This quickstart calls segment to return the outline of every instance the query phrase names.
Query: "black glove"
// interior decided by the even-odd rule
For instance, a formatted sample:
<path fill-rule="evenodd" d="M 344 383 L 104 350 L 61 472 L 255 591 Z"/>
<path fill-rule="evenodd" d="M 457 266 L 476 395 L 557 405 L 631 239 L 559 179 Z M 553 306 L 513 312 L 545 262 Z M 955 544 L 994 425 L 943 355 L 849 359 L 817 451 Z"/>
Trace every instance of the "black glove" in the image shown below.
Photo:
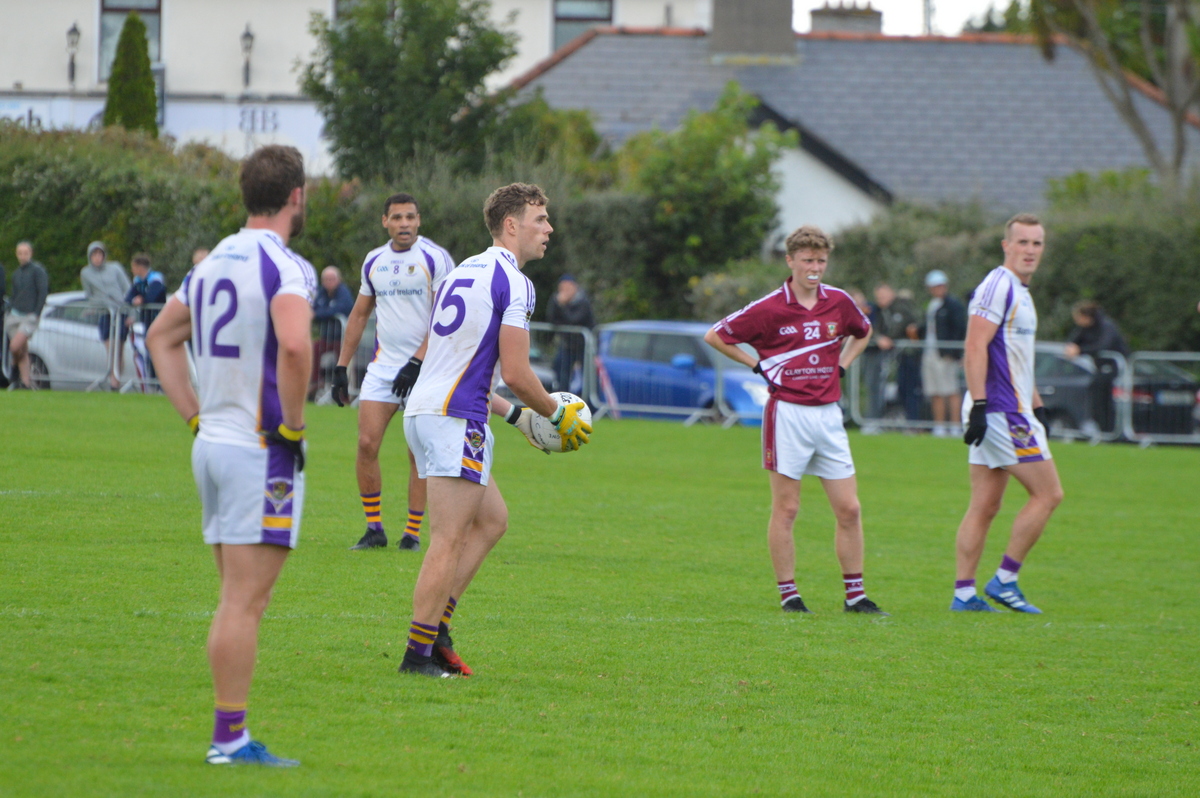
<path fill-rule="evenodd" d="M 964 444 L 979 446 L 984 440 L 988 426 L 987 417 L 987 399 L 979 399 L 974 401 L 970 410 L 967 429 L 963 437 Z"/>
<path fill-rule="evenodd" d="M 392 387 L 392 393 L 402 399 L 406 398 L 415 384 L 419 375 L 421 367 L 423 361 L 413 356 L 405 366 L 401 368 L 394 381 Z"/>
<path fill-rule="evenodd" d="M 846 369 L 839 364 L 838 369 L 839 378 L 844 378 L 846 375 Z"/>
<path fill-rule="evenodd" d="M 1045 406 L 1040 406 L 1033 409 L 1033 413 L 1035 417 L 1042 425 L 1044 429 L 1048 432 L 1049 428 L 1049 418 Z"/>
<path fill-rule="evenodd" d="M 267 443 L 284 447 L 295 456 L 297 472 L 303 472 L 305 464 L 305 457 L 303 444 L 304 436 L 304 429 L 293 430 L 281 423 L 275 430 L 265 430 L 260 433 Z"/>
<path fill-rule="evenodd" d="M 762 370 L 761 366 L 761 362 L 755 364 L 755 365 L 752 369 L 753 372 L 765 377 Z"/>
<path fill-rule="evenodd" d="M 331 393 L 331 397 L 338 407 L 342 407 L 349 403 L 350 400 L 348 390 L 349 385 L 348 380 L 347 367 L 343 366 L 336 366 L 334 370 Z"/>

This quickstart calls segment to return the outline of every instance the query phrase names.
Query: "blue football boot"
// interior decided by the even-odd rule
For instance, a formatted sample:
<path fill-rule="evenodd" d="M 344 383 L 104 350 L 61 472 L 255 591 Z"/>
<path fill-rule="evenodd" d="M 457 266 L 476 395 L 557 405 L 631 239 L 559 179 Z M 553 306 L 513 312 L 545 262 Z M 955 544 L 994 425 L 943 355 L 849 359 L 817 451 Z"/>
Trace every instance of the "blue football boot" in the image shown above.
<path fill-rule="evenodd" d="M 298 760 L 282 758 L 271 754 L 261 742 L 252 741 L 230 754 L 223 754 L 216 746 L 210 747 L 205 760 L 208 764 L 225 765 L 239 765 L 250 764 L 274 767 L 295 767 L 301 765 Z"/>
<path fill-rule="evenodd" d="M 1032 614 L 1042 614 L 1042 610 L 1027 602 L 1016 581 L 1007 584 L 1000 582 L 997 577 L 993 577 L 985 587 L 985 594 L 994 601 L 1007 607 L 1013 611 Z"/>
<path fill-rule="evenodd" d="M 964 602 L 956 597 L 952 602 L 950 609 L 957 612 L 987 612 L 998 613 L 999 611 L 994 608 L 984 600 L 977 595 L 973 595 L 970 599 Z"/>

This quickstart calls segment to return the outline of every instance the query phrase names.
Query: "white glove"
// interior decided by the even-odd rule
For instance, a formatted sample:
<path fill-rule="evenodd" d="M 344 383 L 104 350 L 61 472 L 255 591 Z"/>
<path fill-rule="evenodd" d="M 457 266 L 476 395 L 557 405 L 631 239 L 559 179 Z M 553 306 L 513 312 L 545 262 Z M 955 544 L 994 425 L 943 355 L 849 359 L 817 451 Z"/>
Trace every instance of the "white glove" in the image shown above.
<path fill-rule="evenodd" d="M 530 445 L 548 455 L 550 452 L 542 447 L 533 436 L 531 426 L 532 418 L 534 414 L 532 410 L 528 407 L 522 408 L 513 405 L 505 416 L 505 420 L 523 433 Z"/>

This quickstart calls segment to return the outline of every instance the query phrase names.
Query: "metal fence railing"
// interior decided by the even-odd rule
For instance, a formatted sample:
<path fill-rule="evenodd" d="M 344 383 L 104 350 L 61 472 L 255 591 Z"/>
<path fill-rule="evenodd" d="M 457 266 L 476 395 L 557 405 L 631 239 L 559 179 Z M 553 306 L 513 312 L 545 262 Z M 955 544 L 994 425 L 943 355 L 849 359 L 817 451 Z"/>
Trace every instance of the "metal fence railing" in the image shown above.
<path fill-rule="evenodd" d="M 1128 440 L 1147 445 L 1158 443 L 1200 444 L 1200 420 L 1198 416 L 1197 391 L 1200 386 L 1200 353 L 1138 351 L 1131 354 L 1127 373 L 1117 384 L 1114 394 L 1125 410 L 1119 421 L 1123 435 Z"/>

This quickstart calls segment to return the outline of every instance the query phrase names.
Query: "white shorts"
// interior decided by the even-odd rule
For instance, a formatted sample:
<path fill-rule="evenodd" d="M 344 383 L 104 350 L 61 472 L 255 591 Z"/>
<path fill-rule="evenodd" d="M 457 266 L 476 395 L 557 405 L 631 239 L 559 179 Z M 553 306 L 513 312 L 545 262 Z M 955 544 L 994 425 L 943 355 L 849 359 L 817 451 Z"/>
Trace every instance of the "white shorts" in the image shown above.
<path fill-rule="evenodd" d="M 855 470 L 840 407 L 835 403 L 813 406 L 801 405 L 778 400 L 771 396 L 764 407 L 762 435 L 764 468 L 797 480 L 806 474 L 828 479 L 840 479 L 854 476 Z"/>
<path fill-rule="evenodd" d="M 281 446 L 260 448 L 218 443 L 197 439 L 192 448 L 193 472 L 202 503 L 202 529 L 205 544 L 270 544 L 295 548 L 298 540 L 304 493 L 304 477 L 302 472 L 295 472 L 295 457 Z"/>
<path fill-rule="evenodd" d="M 10 339 L 15 336 L 18 332 L 26 336 L 26 338 L 32 337 L 38 326 L 39 318 L 37 313 L 23 314 L 11 312 L 5 317 L 4 324 L 5 335 Z"/>
<path fill-rule="evenodd" d="M 392 393 L 392 387 L 395 375 L 390 381 L 368 371 L 361 385 L 359 396 L 359 401 L 369 401 L 390 403 L 397 405 L 399 410 L 403 410 L 405 404 L 404 400 Z"/>
<path fill-rule="evenodd" d="M 925 396 L 948 396 L 960 394 L 962 390 L 959 383 L 960 362 L 956 359 L 943 357 L 937 351 L 925 351 L 921 362 L 922 390 Z"/>
<path fill-rule="evenodd" d="M 1045 429 L 1032 414 L 1012 412 L 988 412 L 988 427 L 984 439 L 979 446 L 970 445 L 968 462 L 973 465 L 982 465 L 992 469 L 1010 466 L 1020 463 L 1037 462 L 1052 459 Z M 970 402 L 964 400 L 963 411 L 964 432 L 969 416 Z"/>
<path fill-rule="evenodd" d="M 424 414 L 404 417 L 404 432 L 409 447 L 413 454 L 419 478 L 436 477 L 458 477 L 486 486 L 489 480 L 493 456 L 493 438 L 488 425 L 484 422 L 453 417 Z"/>

